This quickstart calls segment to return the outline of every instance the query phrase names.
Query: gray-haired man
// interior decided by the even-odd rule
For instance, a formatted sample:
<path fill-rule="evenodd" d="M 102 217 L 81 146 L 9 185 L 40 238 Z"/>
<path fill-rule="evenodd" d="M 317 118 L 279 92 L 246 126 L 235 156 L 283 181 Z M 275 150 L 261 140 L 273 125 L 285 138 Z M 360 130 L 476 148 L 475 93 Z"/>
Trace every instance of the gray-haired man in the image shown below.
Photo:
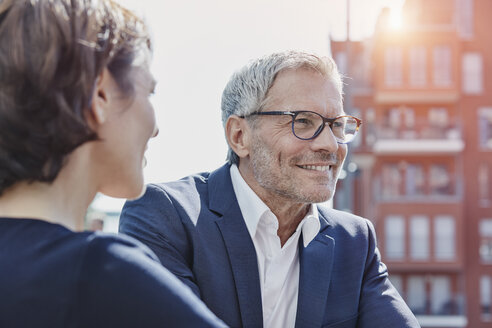
<path fill-rule="evenodd" d="M 388 279 L 386 267 L 381 263 L 372 224 L 366 219 L 317 205 L 331 198 L 347 151 L 346 144 L 354 139 L 361 121 L 344 113 L 342 103 L 342 82 L 333 60 L 299 52 L 285 52 L 271 55 L 254 61 L 232 76 L 223 93 L 222 116 L 229 149 L 227 164 L 213 172 L 190 176 L 176 182 L 149 185 L 145 197 L 125 204 L 119 230 L 139 239 L 155 251 L 163 264 L 191 288 L 217 316 L 233 327 L 420 327 L 415 318 Z"/>

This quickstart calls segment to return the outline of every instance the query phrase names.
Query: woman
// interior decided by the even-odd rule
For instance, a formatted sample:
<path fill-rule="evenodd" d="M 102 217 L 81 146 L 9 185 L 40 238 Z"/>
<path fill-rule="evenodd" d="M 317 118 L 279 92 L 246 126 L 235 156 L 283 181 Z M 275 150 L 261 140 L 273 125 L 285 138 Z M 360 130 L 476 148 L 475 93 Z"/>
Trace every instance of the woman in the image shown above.
<path fill-rule="evenodd" d="M 86 209 L 98 191 L 114 197 L 136 198 L 143 193 L 143 158 L 148 140 L 157 134 L 153 109 L 148 99 L 155 85 L 148 68 L 150 42 L 144 23 L 130 12 L 109 0 L 0 0 L 0 327 L 203 327 L 223 325 L 193 294 L 159 263 L 149 249 L 129 237 L 73 231 L 82 228 Z"/>

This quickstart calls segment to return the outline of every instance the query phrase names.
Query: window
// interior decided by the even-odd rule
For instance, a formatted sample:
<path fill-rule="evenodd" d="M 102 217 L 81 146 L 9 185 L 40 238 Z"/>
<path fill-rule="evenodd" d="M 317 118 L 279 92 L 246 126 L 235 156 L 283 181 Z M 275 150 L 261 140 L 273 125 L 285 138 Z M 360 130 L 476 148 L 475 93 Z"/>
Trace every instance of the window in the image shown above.
<path fill-rule="evenodd" d="M 471 94 L 478 94 L 482 93 L 483 89 L 483 64 L 482 57 L 480 53 L 464 53 L 462 60 L 462 88 L 464 93 Z"/>
<path fill-rule="evenodd" d="M 483 107 L 478 110 L 479 130 L 479 142 L 482 149 L 488 150 L 492 150 L 492 107 Z"/>
<path fill-rule="evenodd" d="M 403 119 L 404 127 L 408 129 L 413 129 L 415 125 L 415 113 L 413 109 L 408 107 L 407 107 L 400 108 L 400 109 L 403 115 Z M 412 139 L 416 138 L 414 137 L 416 136 L 412 135 Z"/>
<path fill-rule="evenodd" d="M 482 262 L 487 263 L 492 263 L 492 218 L 485 218 L 487 219 L 482 219 L 479 225 L 479 234 L 481 239 L 479 251 Z"/>
<path fill-rule="evenodd" d="M 402 260 L 405 255 L 405 223 L 403 217 L 394 215 L 395 216 L 387 216 L 385 222 L 385 251 L 386 259 L 391 260 Z"/>
<path fill-rule="evenodd" d="M 376 134 L 375 129 L 376 131 L 375 124 L 375 110 L 372 108 L 368 108 L 365 112 L 365 128 L 364 128 L 366 135 L 366 143 L 369 145 L 373 145 L 376 140 Z"/>
<path fill-rule="evenodd" d="M 426 313 L 426 295 L 425 280 L 423 276 L 411 276 L 408 278 L 407 295 L 407 303 L 413 313 L 417 315 Z"/>
<path fill-rule="evenodd" d="M 402 52 L 401 48 L 397 47 L 388 47 L 385 51 L 385 85 L 389 87 L 396 87 L 402 85 Z"/>
<path fill-rule="evenodd" d="M 410 85 L 416 87 L 421 87 L 426 85 L 426 72 L 427 68 L 426 63 L 426 48 L 422 46 L 411 47 L 409 54 L 410 60 L 410 70 L 409 74 L 410 80 Z"/>
<path fill-rule="evenodd" d="M 445 215 L 439 215 L 434 218 L 434 227 L 435 257 L 436 261 L 450 261 L 455 259 L 455 242 L 456 238 L 455 233 L 455 221 L 453 217 Z"/>
<path fill-rule="evenodd" d="M 389 277 L 390 281 L 392 284 L 397 290 L 402 297 L 403 297 L 403 280 L 402 276 L 398 275 L 391 275 L 390 273 Z"/>
<path fill-rule="evenodd" d="M 492 291 L 491 277 L 487 275 L 482 275 L 480 281 L 480 305 L 482 320 L 485 321 L 491 321 L 492 317 L 491 308 L 491 289 Z"/>
<path fill-rule="evenodd" d="M 452 85 L 451 72 L 452 67 L 451 62 L 451 50 L 449 46 L 441 45 L 434 47 L 433 52 L 433 82 L 435 86 L 442 87 L 448 87 Z"/>
<path fill-rule="evenodd" d="M 415 215 L 410 218 L 410 257 L 414 260 L 427 260 L 429 257 L 429 221 L 428 217 L 420 215 Z"/>
<path fill-rule="evenodd" d="M 490 188 L 489 169 L 488 165 L 485 163 L 481 163 L 479 167 L 478 173 L 477 178 L 478 176 L 479 201 L 480 205 L 484 207 L 489 206 L 490 204 Z"/>
<path fill-rule="evenodd" d="M 437 128 L 444 128 L 448 126 L 449 125 L 449 121 L 448 112 L 446 108 L 436 107 L 434 107 L 429 109 L 428 116 L 429 122 L 432 127 Z"/>
<path fill-rule="evenodd" d="M 359 53 L 355 56 L 355 63 L 352 63 L 350 75 L 354 78 L 354 86 L 365 88 L 371 87 L 372 78 L 371 73 L 371 68 L 372 66 L 370 52 L 366 48 L 363 52 Z"/>
<path fill-rule="evenodd" d="M 402 122 L 402 120 L 401 116 L 402 112 L 400 109 L 401 108 L 392 108 L 387 111 L 388 121 L 390 127 L 395 129 L 399 129 Z"/>
<path fill-rule="evenodd" d="M 448 112 L 447 108 L 439 107 L 431 107 L 428 112 L 428 123 L 423 126 L 421 134 L 423 139 L 446 139 L 453 135 L 452 128 L 450 125 Z"/>
<path fill-rule="evenodd" d="M 395 107 L 385 110 L 384 127 L 379 133 L 382 138 L 395 139 L 403 138 L 404 139 L 416 139 L 415 122 L 415 113 L 413 108 L 402 106 L 398 106 L 400 107 Z"/>
<path fill-rule="evenodd" d="M 457 0 L 455 13 L 457 14 L 457 25 L 459 34 L 461 38 L 469 39 L 473 37 L 474 26 L 473 7 L 474 0 Z"/>
<path fill-rule="evenodd" d="M 447 315 L 452 314 L 453 307 L 451 291 L 451 284 L 450 277 L 446 276 L 433 276 L 431 280 L 430 301 L 431 313 L 435 315 Z"/>
<path fill-rule="evenodd" d="M 424 176 L 423 169 L 422 165 L 418 164 L 407 164 L 406 167 L 406 176 L 405 174 L 406 182 L 405 180 L 406 195 L 410 196 L 423 195 L 424 193 Z"/>
<path fill-rule="evenodd" d="M 413 109 L 408 107 L 402 106 L 390 108 L 385 111 L 385 120 L 388 126 L 394 129 L 399 130 L 402 128 L 410 128 L 414 127 L 415 123 L 415 117 Z"/>
<path fill-rule="evenodd" d="M 385 164 L 382 168 L 382 193 L 384 197 L 389 198 L 396 197 L 400 195 L 402 181 L 400 174 L 399 169 L 397 164 Z"/>
<path fill-rule="evenodd" d="M 443 274 L 436 275 L 428 274 L 414 274 L 406 277 L 402 277 L 403 282 L 396 281 L 395 287 L 400 283 L 404 284 L 405 290 L 405 301 L 415 315 L 453 315 L 464 314 L 464 310 L 462 300 L 453 288 L 457 280 L 456 275 L 450 274 L 449 275 Z M 389 279 L 393 282 L 392 278 Z"/>
<path fill-rule="evenodd" d="M 429 187 L 431 195 L 448 195 L 452 194 L 451 185 L 451 180 L 447 165 L 441 164 L 434 164 L 430 166 L 429 177 Z"/>

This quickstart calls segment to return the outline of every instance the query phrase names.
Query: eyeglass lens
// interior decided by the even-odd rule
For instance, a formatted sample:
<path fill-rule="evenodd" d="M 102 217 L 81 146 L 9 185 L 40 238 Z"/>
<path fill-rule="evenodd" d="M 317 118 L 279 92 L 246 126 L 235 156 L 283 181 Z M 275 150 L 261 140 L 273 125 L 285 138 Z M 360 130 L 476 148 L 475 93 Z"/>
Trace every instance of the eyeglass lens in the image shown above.
<path fill-rule="evenodd" d="M 310 139 L 318 135 L 323 128 L 324 121 L 322 117 L 316 113 L 312 112 L 299 112 L 293 121 L 293 132 L 298 138 L 305 139 Z M 341 116 L 331 124 L 331 129 L 337 141 L 344 143 L 349 142 L 353 140 L 357 131 L 357 121 L 353 118 L 349 116 Z"/>

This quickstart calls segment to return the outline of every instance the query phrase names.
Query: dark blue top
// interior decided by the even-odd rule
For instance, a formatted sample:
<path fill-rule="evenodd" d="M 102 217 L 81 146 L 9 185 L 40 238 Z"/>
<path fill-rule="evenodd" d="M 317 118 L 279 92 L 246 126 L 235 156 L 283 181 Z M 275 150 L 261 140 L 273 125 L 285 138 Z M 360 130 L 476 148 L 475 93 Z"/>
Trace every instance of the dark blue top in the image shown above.
<path fill-rule="evenodd" d="M 215 327 L 223 325 L 198 299 L 190 290 L 161 265 L 152 251 L 144 245 L 130 237 L 109 234 L 85 232 L 79 233 L 73 232 L 60 225 L 32 219 L 16 219 L 0 218 L 0 327 L 183 327 Z"/>

